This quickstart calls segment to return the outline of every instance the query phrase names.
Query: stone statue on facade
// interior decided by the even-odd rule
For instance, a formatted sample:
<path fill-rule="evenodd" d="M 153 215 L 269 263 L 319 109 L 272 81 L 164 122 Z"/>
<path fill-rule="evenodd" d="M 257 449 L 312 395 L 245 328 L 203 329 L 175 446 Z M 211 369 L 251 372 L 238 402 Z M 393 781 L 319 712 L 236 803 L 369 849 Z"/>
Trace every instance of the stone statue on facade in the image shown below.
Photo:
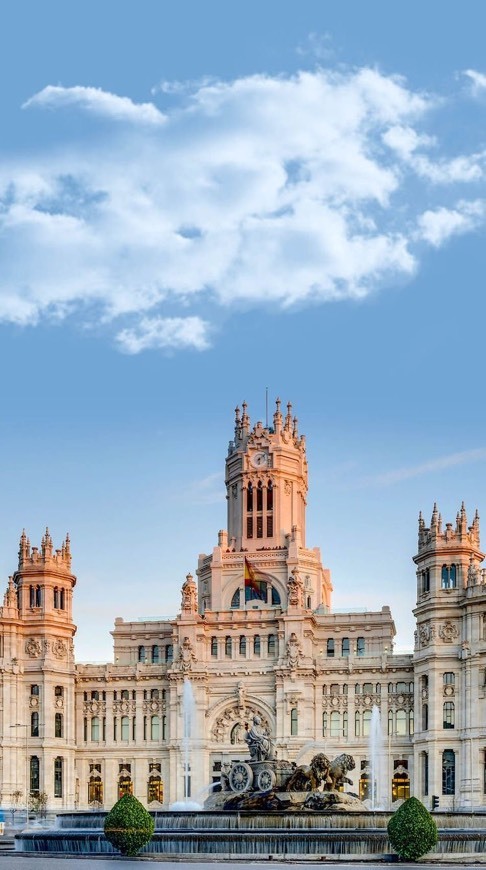
<path fill-rule="evenodd" d="M 248 746 L 251 758 L 255 761 L 262 761 L 274 759 L 274 745 L 269 735 L 262 725 L 260 717 L 255 715 L 252 721 L 252 727 L 246 730 L 245 740 Z"/>

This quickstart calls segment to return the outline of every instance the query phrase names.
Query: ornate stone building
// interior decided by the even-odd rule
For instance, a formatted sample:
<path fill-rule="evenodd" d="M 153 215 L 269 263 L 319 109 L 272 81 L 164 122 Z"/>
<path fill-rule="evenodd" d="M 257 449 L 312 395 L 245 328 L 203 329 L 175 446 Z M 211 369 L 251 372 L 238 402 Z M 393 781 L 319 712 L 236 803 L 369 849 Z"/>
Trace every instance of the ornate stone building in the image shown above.
<path fill-rule="evenodd" d="M 72 573 L 69 537 L 55 552 L 47 529 L 39 550 L 21 536 L 18 569 L 9 580 L 0 617 L 1 647 L 1 802 L 6 807 L 32 793 L 46 792 L 50 809 L 111 805 L 127 789 L 153 809 L 187 797 L 203 799 L 205 786 L 218 780 L 226 763 L 249 754 L 244 739 L 246 726 L 256 714 L 274 736 L 279 758 L 307 760 L 317 750 L 331 757 L 347 751 L 356 759 L 351 790 L 366 798 L 370 791 L 369 739 L 373 706 L 380 710 L 382 738 L 379 790 L 385 803 L 414 793 L 428 805 L 437 794 L 441 807 L 485 807 L 486 685 L 486 587 L 479 541 L 479 517 L 468 527 L 464 506 L 445 531 L 435 507 L 429 529 L 420 517 L 417 565 L 416 641 L 414 655 L 393 654 L 394 623 L 388 606 L 376 612 L 332 613 L 330 571 L 323 567 L 319 549 L 306 544 L 307 465 L 305 443 L 289 403 L 283 416 L 278 399 L 271 427 L 251 426 L 246 406 L 236 410 L 235 429 L 226 460 L 228 524 L 210 553 L 199 556 L 196 582 L 190 574 L 183 583 L 181 613 L 172 621 L 127 622 L 117 618 L 114 629 L 114 663 L 75 666 L 73 651 L 72 595 L 76 580 Z"/>

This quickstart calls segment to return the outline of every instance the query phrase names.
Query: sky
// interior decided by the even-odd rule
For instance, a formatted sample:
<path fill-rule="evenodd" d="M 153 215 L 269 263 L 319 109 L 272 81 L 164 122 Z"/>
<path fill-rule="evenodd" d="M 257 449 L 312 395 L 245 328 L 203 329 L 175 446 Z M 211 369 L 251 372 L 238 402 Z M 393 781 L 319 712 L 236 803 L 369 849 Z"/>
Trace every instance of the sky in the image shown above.
<path fill-rule="evenodd" d="M 77 660 L 108 661 L 112 656 L 111 631 L 115 618 L 172 617 L 180 610 L 180 586 L 202 552 L 210 552 L 225 521 L 224 462 L 236 404 L 247 401 L 252 422 L 265 418 L 265 392 L 291 402 L 307 439 L 310 480 L 306 544 L 321 547 L 324 564 L 332 570 L 335 609 L 391 607 L 397 629 L 396 650 L 412 650 L 418 511 L 428 520 L 436 500 L 445 522 L 454 520 L 461 503 L 486 515 L 486 444 L 483 390 L 486 250 L 486 63 L 484 51 L 486 8 L 482 0 L 392 3 L 372 0 L 206 2 L 19 0 L 0 9 L 0 77 L 2 116 L 0 139 L 0 382 L 1 386 L 0 573 L 5 583 L 16 568 L 18 540 L 23 527 L 36 546 L 47 524 L 57 547 L 69 531 L 73 555 Z"/>

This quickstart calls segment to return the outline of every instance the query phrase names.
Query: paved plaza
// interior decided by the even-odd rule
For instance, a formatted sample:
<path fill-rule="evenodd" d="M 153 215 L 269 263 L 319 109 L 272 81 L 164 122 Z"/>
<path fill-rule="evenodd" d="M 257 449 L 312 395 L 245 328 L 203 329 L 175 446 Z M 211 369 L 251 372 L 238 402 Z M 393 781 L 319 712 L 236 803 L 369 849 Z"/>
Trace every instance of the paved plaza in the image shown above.
<path fill-rule="evenodd" d="M 274 870 L 289 870 L 289 866 L 295 870 L 308 870 L 309 866 L 332 864 L 340 870 L 354 870 L 363 866 L 363 862 L 323 861 L 292 862 L 235 860 L 218 862 L 210 858 L 206 861 L 177 861 L 146 857 L 135 859 L 87 856 L 83 857 L 55 856 L 23 856 L 12 853 L 0 853 L 0 870 L 55 870 L 59 861 L 59 870 L 117 870 L 134 870 L 145 863 L 163 863 L 165 870 L 195 870 L 199 867 L 206 868 L 208 864 L 217 863 L 218 870 L 230 870 L 235 863 L 243 867 L 260 868 L 268 868 L 270 864 Z M 433 863 L 423 864 L 417 862 L 409 864 L 399 862 L 401 870 L 416 870 L 421 867 L 428 867 L 432 866 L 438 870 L 446 870 L 453 863 L 468 864 L 481 863 L 476 860 L 449 862 L 443 865 Z M 364 866 L 369 870 L 383 870 L 384 862 L 364 862 Z"/>

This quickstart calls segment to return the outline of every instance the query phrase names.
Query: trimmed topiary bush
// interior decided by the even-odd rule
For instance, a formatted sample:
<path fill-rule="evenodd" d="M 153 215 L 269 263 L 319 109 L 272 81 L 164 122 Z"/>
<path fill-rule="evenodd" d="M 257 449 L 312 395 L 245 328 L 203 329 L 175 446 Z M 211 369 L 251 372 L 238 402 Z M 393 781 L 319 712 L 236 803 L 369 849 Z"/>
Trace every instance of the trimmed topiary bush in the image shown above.
<path fill-rule="evenodd" d="M 125 856 L 135 856 L 144 845 L 151 840 L 154 830 L 154 821 L 152 817 L 134 795 L 125 794 L 113 807 L 106 817 L 104 827 L 104 832 L 108 841 Z"/>
<path fill-rule="evenodd" d="M 412 860 L 416 860 L 430 850 L 438 841 L 437 827 L 435 821 L 424 805 L 416 797 L 411 797 L 402 804 L 389 821 L 387 830 L 391 845 L 401 858 Z"/>

